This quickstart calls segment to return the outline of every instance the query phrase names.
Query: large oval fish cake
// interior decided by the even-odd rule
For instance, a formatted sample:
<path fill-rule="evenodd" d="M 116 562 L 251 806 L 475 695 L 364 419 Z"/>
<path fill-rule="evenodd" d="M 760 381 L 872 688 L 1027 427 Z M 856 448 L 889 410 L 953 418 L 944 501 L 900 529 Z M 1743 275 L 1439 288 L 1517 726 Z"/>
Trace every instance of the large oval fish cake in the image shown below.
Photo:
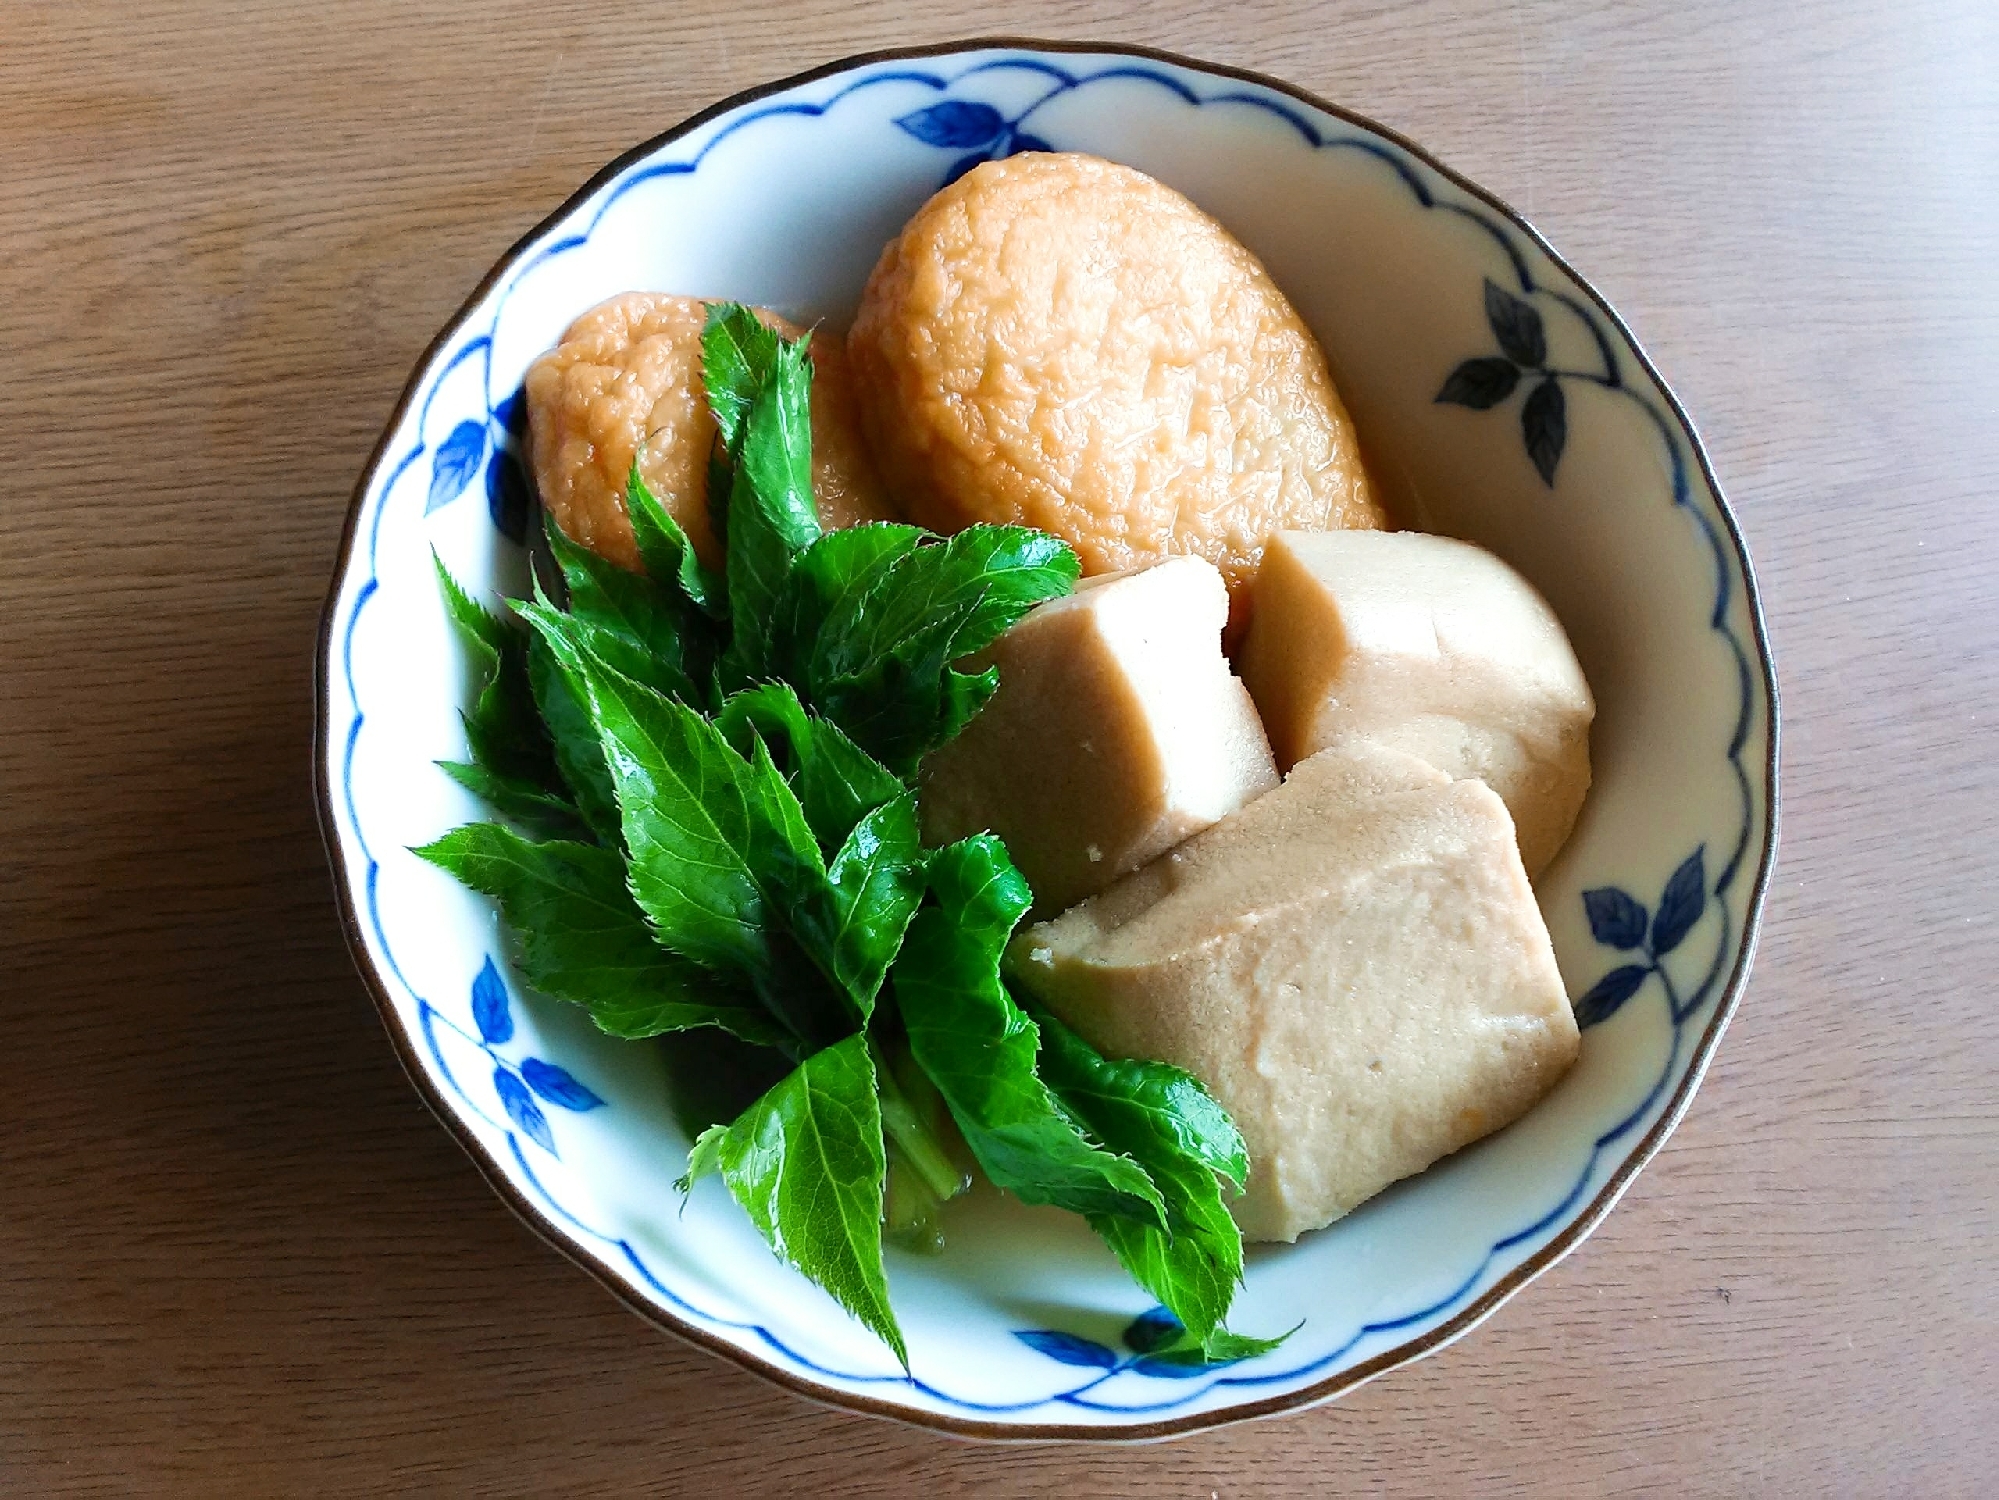
<path fill-rule="evenodd" d="M 1255 256 L 1186 198 L 1138 171 L 1082 154 L 1030 153 L 979 166 L 929 199 L 885 250 L 866 288 L 847 346 L 866 431 L 892 490 L 913 518 L 944 532 L 982 521 L 1037 525 L 1071 542 L 1089 574 L 1126 570 L 1172 553 L 1196 553 L 1217 565 L 1234 594 L 1253 576 L 1265 537 L 1278 530 L 1385 526 L 1348 419 L 1315 340 Z"/>
<path fill-rule="evenodd" d="M 701 340 L 707 305 L 697 298 L 634 291 L 614 298 L 577 318 L 558 346 L 535 361 L 526 378 L 532 464 L 542 501 L 568 536 L 607 559 L 637 572 L 640 562 L 624 497 L 631 462 L 643 441 L 642 474 L 689 536 L 703 561 L 718 567 L 722 558 L 707 515 L 706 472 L 715 430 L 701 377 Z M 859 435 L 842 343 L 836 336 L 813 334 L 812 433 L 814 486 L 822 524 L 830 530 L 862 521 L 894 518 Z M 767 310 L 756 310 L 766 324 L 795 339 L 803 331 Z"/>

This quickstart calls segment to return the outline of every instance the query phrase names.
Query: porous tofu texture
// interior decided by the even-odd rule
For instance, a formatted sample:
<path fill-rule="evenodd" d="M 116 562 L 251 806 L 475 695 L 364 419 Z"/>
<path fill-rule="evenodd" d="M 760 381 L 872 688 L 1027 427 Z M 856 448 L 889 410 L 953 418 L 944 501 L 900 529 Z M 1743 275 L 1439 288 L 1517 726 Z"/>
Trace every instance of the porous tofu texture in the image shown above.
<path fill-rule="evenodd" d="M 1558 619 L 1534 588 L 1497 557 L 1469 543 L 1418 532 L 1285 532 L 1271 538 L 1250 592 L 1250 625 L 1236 662 L 1259 710 L 1280 766 L 1287 767 L 1332 745 L 1361 740 L 1414 753 L 1452 776 L 1482 779 L 1507 803 L 1530 878 L 1539 874 L 1569 837 L 1591 782 L 1588 733 L 1596 709 L 1589 685 Z"/>
<path fill-rule="evenodd" d="M 1452 779 L 1412 755 L 1365 746 L 1325 752 L 1300 764 L 1283 786 L 1084 904 L 1017 936 L 1009 957 L 1016 979 L 1107 1055 L 1164 1060 L 1195 1073 L 1234 1117 L 1250 1150 L 1250 1183 L 1232 1209 L 1247 1238 L 1286 1241 L 1333 1221 L 1384 1188 L 1519 1117 L 1557 1081 L 1579 1053 L 1579 1032 L 1502 802 L 1481 782 Z"/>
<path fill-rule="evenodd" d="M 1385 521 L 1362 462 L 1357 439 L 1316 340 L 1256 256 L 1186 197 L 1140 171 L 1079 153 L 1030 152 L 979 165 L 936 193 L 885 248 L 862 296 L 848 345 L 862 418 L 885 477 L 916 520 L 945 533 L 978 521 L 1031 524 L 1076 547 L 1088 575 L 1126 570 L 1174 554 L 1198 554 L 1219 566 L 1233 593 L 1248 581 L 1267 534 L 1281 527 L 1381 526 Z"/>
<path fill-rule="evenodd" d="M 1037 912 L 1059 911 L 1113 882 L 1277 785 L 1279 778 L 1253 704 L 1220 651 L 1220 634 L 1229 607 L 1221 575 L 1205 560 L 1183 556 L 1137 572 L 1087 581 L 1075 594 L 1037 606 L 977 661 L 1000 667 L 999 691 L 959 737 L 928 758 L 922 773 L 921 807 L 925 840 L 935 845 L 985 830 L 999 834 L 1035 892 Z"/>

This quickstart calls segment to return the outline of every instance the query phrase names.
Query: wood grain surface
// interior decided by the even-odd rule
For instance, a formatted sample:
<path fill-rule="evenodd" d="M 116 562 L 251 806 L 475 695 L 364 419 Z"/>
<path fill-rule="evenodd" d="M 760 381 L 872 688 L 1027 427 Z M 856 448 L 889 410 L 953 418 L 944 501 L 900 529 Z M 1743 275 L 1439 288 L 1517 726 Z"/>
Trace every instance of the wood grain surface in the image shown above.
<path fill-rule="evenodd" d="M 1992 1494 L 1999 1444 L 1999 308 L 1999 9 L 1988 0 L 1715 0 L 1036 3 L 973 10 L 821 0 L 606 4 L 0 0 L 0 1317 L 0 1490 L 12 1494 L 1315 1495 L 1333 1493 Z M 1145 42 L 1271 72 L 1402 129 L 1523 210 L 1628 318 L 1699 421 L 1759 566 L 1784 690 L 1783 846 L 1754 980 L 1705 1086 L 1678 1135 L 1589 1243 L 1462 1343 L 1322 1409 L 1159 1446 L 990 1448 L 816 1408 L 643 1325 L 517 1223 L 416 1100 L 341 945 L 309 790 L 314 631 L 352 481 L 421 348 L 500 252 L 612 155 L 726 93 L 858 50 L 998 31 Z"/>

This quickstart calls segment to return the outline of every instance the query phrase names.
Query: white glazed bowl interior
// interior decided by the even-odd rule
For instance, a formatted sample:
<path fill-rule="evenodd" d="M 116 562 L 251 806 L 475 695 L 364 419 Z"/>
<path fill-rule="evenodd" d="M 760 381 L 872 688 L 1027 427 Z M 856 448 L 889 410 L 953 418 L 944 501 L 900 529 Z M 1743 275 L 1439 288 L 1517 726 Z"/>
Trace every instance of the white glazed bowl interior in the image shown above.
<path fill-rule="evenodd" d="M 1393 136 L 1271 84 L 1150 55 L 991 47 L 859 61 L 733 101 L 617 163 L 511 253 L 422 361 L 359 491 L 327 615 L 319 684 L 322 814 L 355 953 L 414 1081 L 512 1205 L 642 1313 L 818 1398 L 987 1435 L 1156 1436 L 1321 1399 L 1459 1334 L 1587 1233 L 1684 1108 L 1746 972 L 1773 831 L 1773 692 L 1745 556 L 1686 421 L 1611 313 L 1509 213 Z M 492 910 L 406 850 L 483 813 L 432 762 L 461 756 L 465 671 L 431 576 L 431 550 L 488 595 L 519 591 L 525 555 L 495 522 L 520 523 L 517 390 L 526 366 L 586 307 L 633 287 L 747 300 L 844 327 L 881 245 L 962 159 L 1042 144 L 1097 153 L 1144 169 L 1191 196 L 1258 254 L 1322 340 L 1374 466 L 1412 521 L 1492 547 L 1543 590 L 1567 625 L 1598 696 L 1594 788 L 1574 839 L 1539 887 L 1565 978 L 1592 1015 L 1579 1065 L 1529 1117 L 1292 1246 L 1254 1248 L 1232 1325 L 1252 1333 L 1298 1329 L 1274 1354 L 1194 1375 L 1149 1364 L 1124 1336 L 1149 1303 L 1078 1220 L 981 1193 L 954 1210 L 948 1249 L 934 1260 L 890 1252 L 890 1287 L 912 1351 L 912 1375 L 818 1291 L 776 1262 L 715 1179 L 677 1195 L 685 1150 L 655 1049 L 598 1036 L 580 1013 L 524 991 L 508 970 Z M 1454 369 L 1512 353 L 1514 387 L 1484 408 L 1436 399 Z M 1542 346 L 1516 315 L 1488 316 L 1487 281 L 1537 313 Z M 1561 392 L 1561 443 L 1549 419 L 1547 385 Z"/>

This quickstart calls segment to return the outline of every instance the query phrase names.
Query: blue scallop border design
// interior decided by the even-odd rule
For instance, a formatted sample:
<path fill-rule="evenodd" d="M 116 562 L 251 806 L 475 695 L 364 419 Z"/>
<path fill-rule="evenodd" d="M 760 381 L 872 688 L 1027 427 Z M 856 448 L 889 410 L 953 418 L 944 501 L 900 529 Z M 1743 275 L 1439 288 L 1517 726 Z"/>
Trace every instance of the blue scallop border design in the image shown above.
<path fill-rule="evenodd" d="M 430 408 L 446 378 L 470 359 L 479 359 L 489 421 L 506 428 L 505 400 L 493 400 L 491 358 L 494 331 L 513 287 L 530 270 L 585 243 L 609 209 L 634 187 L 658 177 L 691 174 L 720 141 L 769 117 L 820 116 L 859 90 L 890 83 L 918 83 L 941 96 L 970 77 L 998 71 L 1028 71 L 1050 79 L 1050 90 L 1007 124 L 1012 130 L 1049 100 L 1094 83 L 1137 79 L 1165 89 L 1194 107 L 1237 106 L 1257 109 L 1280 119 L 1315 149 L 1356 150 L 1383 162 L 1423 208 L 1460 215 L 1484 230 L 1501 252 L 1522 295 L 1551 297 L 1576 316 L 1594 339 L 1603 369 L 1580 377 L 1634 401 L 1656 427 L 1669 459 L 1674 505 L 1688 513 L 1714 557 L 1717 585 L 1708 625 L 1726 642 L 1737 668 L 1741 708 L 1727 750 L 1742 800 L 1741 826 L 1733 848 L 1709 889 L 1724 898 L 1744 868 L 1755 833 L 1755 793 L 1743 756 L 1758 718 L 1751 655 L 1729 618 L 1736 577 L 1723 535 L 1730 522 L 1707 514 L 1693 493 L 1683 417 L 1626 380 L 1616 339 L 1590 301 L 1537 281 L 1512 225 L 1483 204 L 1440 197 L 1429 180 L 1434 170 L 1385 137 L 1326 133 L 1295 102 L 1268 94 L 1256 80 L 1207 95 L 1145 61 L 1122 62 L 1085 72 L 1065 68 L 1040 55 L 990 57 L 950 75 L 891 63 L 836 65 L 828 74 L 868 68 L 824 100 L 724 105 L 707 118 L 732 116 L 685 161 L 634 163 L 612 173 L 581 232 L 566 232 L 523 255 L 477 295 L 472 306 L 491 301 L 484 331 L 465 341 L 427 379 L 417 408 L 416 437 L 371 489 L 378 497 L 366 534 L 366 572 L 343 622 L 330 609 L 324 651 L 336 661 L 352 715 L 340 753 L 341 812 L 364 866 L 360 906 L 393 977 L 417 1003 L 420 1032 L 433 1063 L 470 1114 L 504 1133 L 514 1167 L 549 1220 L 605 1248 L 654 1295 L 697 1325 L 752 1335 L 796 1370 L 845 1387 L 903 1386 L 952 1409 L 976 1416 L 1014 1415 L 1061 1405 L 1128 1418 L 1184 1410 L 1219 1388 L 1295 1387 L 1332 1369 L 1370 1337 L 1435 1325 L 1472 1301 L 1496 1259 L 1549 1233 L 1584 1201 L 1606 1151 L 1640 1130 L 1668 1091 L 1683 1054 L 1685 1028 L 1714 998 L 1734 942 L 1726 902 L 1718 899 L 1722 929 L 1707 971 L 1685 1001 L 1671 1004 L 1672 1034 L 1666 1064 L 1639 1104 L 1595 1141 L 1583 1170 L 1559 1202 L 1531 1223 L 1494 1243 L 1468 1277 L 1444 1297 L 1396 1317 L 1365 1324 L 1338 1348 L 1302 1364 L 1268 1372 L 1244 1367 L 1201 1381 L 1176 1382 L 1172 1397 L 1141 1403 L 1111 1402 L 1091 1394 L 1118 1371 L 1103 1371 L 1067 1390 L 1019 1403 L 981 1403 L 951 1394 L 912 1376 L 848 1373 L 816 1364 L 760 1323 L 729 1319 L 701 1310 L 666 1285 L 629 1241 L 597 1230 L 576 1217 L 541 1181 L 513 1129 L 505 1127 L 466 1093 L 439 1049 L 436 1024 L 465 1033 L 408 982 L 387 940 L 378 905 L 379 862 L 365 840 L 354 799 L 352 768 L 365 718 L 353 674 L 352 643 L 358 621 L 379 587 L 376 566 L 380 524 L 392 489 L 423 456 Z M 1771 766 L 1776 742 L 1774 679 L 1767 676 Z M 1741 967 L 1746 968 L 1758 900 L 1752 892 Z M 351 562 L 351 532 L 333 599 L 335 608 Z M 1162 58 L 1160 62 L 1216 77 L 1205 65 Z M 1739 561 L 1753 619 L 1755 606 L 1745 558 Z M 895 1413 L 920 1420 L 930 1414 L 920 1408 L 897 1408 Z M 460 330 L 454 326 L 425 359 L 433 358 Z M 517 247 L 516 254 L 553 227 L 553 220 Z M 330 691 L 329 661 L 322 661 L 322 691 Z M 1234 1413 L 1225 1409 L 1199 1415 L 1225 1421 Z M 327 828 L 328 843 L 338 856 L 337 829 Z M 1774 839 L 1775 795 L 1766 815 Z M 514 1186 L 487 1167 L 497 1187 Z M 335 860 L 344 895 L 347 875 Z"/>

